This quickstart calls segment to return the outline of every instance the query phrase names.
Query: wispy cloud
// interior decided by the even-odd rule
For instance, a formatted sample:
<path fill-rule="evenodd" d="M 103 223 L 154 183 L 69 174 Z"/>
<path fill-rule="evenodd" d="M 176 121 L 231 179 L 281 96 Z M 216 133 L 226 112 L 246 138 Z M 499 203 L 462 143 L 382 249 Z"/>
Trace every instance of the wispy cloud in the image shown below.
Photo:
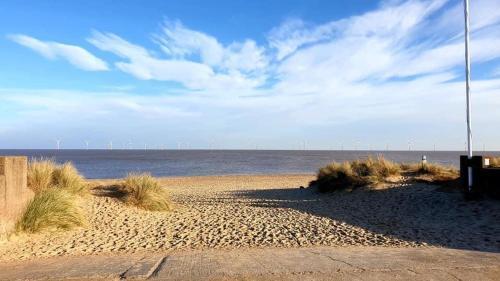
<path fill-rule="evenodd" d="M 154 37 L 162 50 L 169 56 L 173 58 L 185 59 L 198 57 L 200 62 L 210 66 L 221 71 L 239 71 L 248 72 L 262 69 L 267 66 L 267 59 L 264 54 L 265 49 L 257 45 L 255 41 L 248 39 L 243 42 L 234 42 L 227 46 L 224 46 L 214 37 L 199 31 L 192 30 L 182 25 L 181 21 L 165 21 L 162 27 L 162 33 L 155 35 Z"/>
<path fill-rule="evenodd" d="M 55 59 L 60 58 L 65 60 L 76 67 L 88 71 L 104 71 L 109 69 L 106 62 L 98 58 L 83 48 L 78 46 L 59 43 L 58 42 L 44 41 L 26 35 L 18 34 L 9 35 L 8 38 L 17 43 L 31 49 L 48 59 L 54 60 Z"/>
<path fill-rule="evenodd" d="M 117 68 L 134 76 L 139 79 L 148 80 L 173 81 L 180 83 L 189 89 L 198 90 L 203 89 L 207 90 L 214 89 L 234 89 L 232 90 L 257 87 L 261 82 L 257 79 L 251 78 L 237 71 L 233 72 L 219 72 L 213 69 L 210 65 L 195 61 L 171 58 L 162 58 L 155 56 L 150 52 L 141 46 L 133 44 L 114 34 L 108 33 L 94 32 L 88 41 L 99 49 L 113 53 L 122 58 L 127 59 L 127 61 L 120 61 L 115 64 Z"/>

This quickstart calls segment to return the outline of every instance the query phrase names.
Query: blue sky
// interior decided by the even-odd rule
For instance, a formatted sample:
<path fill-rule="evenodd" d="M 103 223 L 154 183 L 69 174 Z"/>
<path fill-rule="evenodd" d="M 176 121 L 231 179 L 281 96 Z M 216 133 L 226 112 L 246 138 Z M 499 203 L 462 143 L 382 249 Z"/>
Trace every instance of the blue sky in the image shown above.
<path fill-rule="evenodd" d="M 1 1 L 0 9 L 0 148 L 54 148 L 56 139 L 60 139 L 62 148 L 83 148 L 87 140 L 91 148 L 105 148 L 112 141 L 115 148 L 127 147 L 204 148 L 244 148 L 297 149 L 305 145 L 311 149 L 368 148 L 377 149 L 407 149 L 409 142 L 413 149 L 464 149 L 465 136 L 463 22 L 462 1 L 318 1 L 170 1 Z M 500 117 L 500 3 L 495 0 L 476 0 L 471 2 L 473 126 L 475 149 L 500 149 L 500 131 L 497 124 Z"/>

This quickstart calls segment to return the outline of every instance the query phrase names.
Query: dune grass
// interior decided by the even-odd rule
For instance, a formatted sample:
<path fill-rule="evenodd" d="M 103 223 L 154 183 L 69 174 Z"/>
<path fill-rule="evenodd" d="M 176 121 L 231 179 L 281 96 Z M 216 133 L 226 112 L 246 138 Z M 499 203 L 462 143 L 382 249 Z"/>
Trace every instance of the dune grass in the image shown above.
<path fill-rule="evenodd" d="M 62 189 L 53 188 L 49 188 L 35 194 L 34 198 L 30 201 L 21 217 L 16 224 L 16 231 L 21 232 L 34 233 L 46 230 L 70 229 L 76 226 L 82 226 L 85 221 L 81 211 L 75 203 L 74 195 Z"/>
<path fill-rule="evenodd" d="M 376 158 L 370 157 L 364 160 L 357 160 L 348 162 L 338 163 L 334 162 L 320 169 L 317 175 L 317 179 L 314 183 L 321 192 L 325 192 L 357 187 L 362 186 L 370 186 L 386 182 L 388 178 L 398 176 L 400 176 L 401 170 L 400 166 L 380 156 L 376 157 Z"/>
<path fill-rule="evenodd" d="M 71 193 L 79 195 L 85 195 L 89 193 L 89 190 L 85 183 L 83 178 L 76 169 L 71 163 L 68 162 L 63 164 L 56 167 L 53 172 L 52 177 L 52 181 L 53 185 L 57 188 L 63 189 Z"/>
<path fill-rule="evenodd" d="M 455 168 L 451 166 L 447 166 L 439 164 L 433 163 L 420 164 L 416 163 L 406 163 L 401 165 L 401 167 L 404 172 L 413 176 L 417 180 L 436 183 L 439 182 L 451 181 L 456 180 L 459 176 L 459 171 Z"/>
<path fill-rule="evenodd" d="M 51 160 L 41 160 L 31 161 L 28 166 L 28 186 L 36 193 L 52 188 L 56 188 L 63 189 L 71 193 L 79 195 L 85 195 L 89 193 L 89 191 L 82 176 L 78 172 L 76 168 L 69 162 L 59 165 Z"/>
<path fill-rule="evenodd" d="M 391 179 L 400 176 L 405 176 L 411 180 L 422 181 L 435 184 L 447 184 L 452 183 L 459 178 L 459 171 L 453 167 L 432 163 L 423 164 L 413 163 L 407 163 L 397 164 L 380 156 L 376 158 L 370 157 L 365 160 L 358 160 L 340 163 L 334 162 L 318 170 L 317 179 L 310 184 L 316 186 L 320 192 L 325 192 L 353 188 L 363 186 L 375 186 L 379 184 L 387 182 Z"/>
<path fill-rule="evenodd" d="M 36 193 L 46 190 L 52 186 L 52 176 L 55 169 L 56 165 L 52 160 L 36 160 L 34 161 L 30 161 L 28 165 L 28 170 L 27 174 L 28 186 Z"/>
<path fill-rule="evenodd" d="M 32 160 L 28 166 L 28 187 L 32 189 L 35 193 L 34 197 L 27 205 L 23 213 L 16 224 L 16 231 L 21 232 L 33 233 L 45 230 L 69 229 L 76 226 L 80 226 L 85 223 L 85 219 L 80 208 L 78 206 L 76 196 L 84 196 L 90 192 L 83 178 L 72 164 L 68 162 L 61 165 L 56 164 L 53 160 Z"/>
<path fill-rule="evenodd" d="M 490 160 L 490 167 L 495 168 L 500 168 L 500 157 L 491 157 Z"/>
<path fill-rule="evenodd" d="M 172 209 L 172 204 L 170 200 L 168 192 L 163 188 L 161 186 L 157 180 L 149 174 L 144 173 L 142 174 L 129 174 L 125 179 L 121 186 L 122 189 L 125 194 L 124 199 L 126 203 L 146 210 L 155 211 L 168 211 Z"/>

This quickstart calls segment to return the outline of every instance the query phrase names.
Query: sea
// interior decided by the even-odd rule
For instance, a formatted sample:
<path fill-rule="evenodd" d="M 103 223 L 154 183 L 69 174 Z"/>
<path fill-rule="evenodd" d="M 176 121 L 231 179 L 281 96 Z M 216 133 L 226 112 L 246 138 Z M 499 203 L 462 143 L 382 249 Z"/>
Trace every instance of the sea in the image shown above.
<path fill-rule="evenodd" d="M 59 163 L 72 162 L 83 176 L 90 179 L 121 178 L 132 172 L 148 172 L 155 176 L 163 177 L 176 176 L 228 175 L 245 174 L 279 174 L 314 173 L 321 167 L 333 161 L 339 162 L 343 161 L 367 158 L 367 157 L 381 155 L 388 159 L 398 162 L 420 162 L 425 154 L 427 161 L 457 167 L 459 166 L 459 156 L 465 153 L 461 151 L 347 151 L 291 150 L 79 150 L 75 149 L 47 150 L 0 150 L 0 155 L 22 155 L 27 156 L 31 159 L 51 159 Z M 481 152 L 482 155 L 500 156 L 500 152 Z"/>

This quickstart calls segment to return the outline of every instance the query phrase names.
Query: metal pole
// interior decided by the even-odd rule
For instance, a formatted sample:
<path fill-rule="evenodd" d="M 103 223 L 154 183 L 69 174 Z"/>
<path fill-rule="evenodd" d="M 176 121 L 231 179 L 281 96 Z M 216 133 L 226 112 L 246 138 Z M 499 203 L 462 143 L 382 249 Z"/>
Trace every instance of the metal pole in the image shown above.
<path fill-rule="evenodd" d="M 470 64 L 469 41 L 469 0 L 464 0 L 464 6 L 465 28 L 465 50 L 466 72 L 466 99 L 467 107 L 466 105 L 467 123 L 467 151 L 469 161 L 472 157 L 472 143 L 471 120 L 471 110 L 470 87 Z M 472 186 L 472 169 L 469 162 L 468 167 L 468 189 L 470 193 Z"/>

